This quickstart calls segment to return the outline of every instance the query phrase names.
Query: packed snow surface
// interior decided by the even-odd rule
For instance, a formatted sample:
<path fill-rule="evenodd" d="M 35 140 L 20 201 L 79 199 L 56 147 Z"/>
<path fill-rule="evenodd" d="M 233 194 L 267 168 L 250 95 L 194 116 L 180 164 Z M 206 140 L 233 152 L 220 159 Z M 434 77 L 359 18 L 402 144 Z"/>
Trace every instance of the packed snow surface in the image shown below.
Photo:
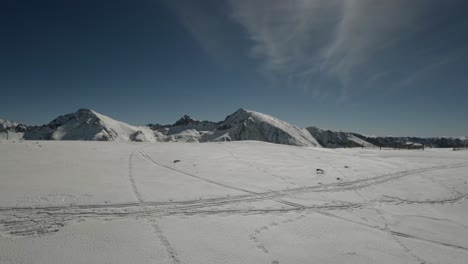
<path fill-rule="evenodd" d="M 406 150 L 350 149 L 331 149 L 288 146 L 255 141 L 219 142 L 201 144 L 63 141 L 3 141 L 0 145 L 0 263 L 64 264 L 69 263 L 256 263 L 274 264 L 281 263 L 392 263 L 468 263 L 468 151 L 453 151 L 449 149 Z"/>

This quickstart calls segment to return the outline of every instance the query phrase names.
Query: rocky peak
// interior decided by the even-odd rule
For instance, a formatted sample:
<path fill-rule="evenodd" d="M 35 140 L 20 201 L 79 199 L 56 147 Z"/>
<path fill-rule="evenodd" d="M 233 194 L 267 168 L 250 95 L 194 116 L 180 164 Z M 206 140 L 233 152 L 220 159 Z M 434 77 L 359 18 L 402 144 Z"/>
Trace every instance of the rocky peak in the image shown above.
<path fill-rule="evenodd" d="M 189 115 L 185 115 L 182 117 L 172 125 L 175 126 L 180 126 L 187 125 L 195 123 L 197 123 L 200 121 L 191 118 Z"/>

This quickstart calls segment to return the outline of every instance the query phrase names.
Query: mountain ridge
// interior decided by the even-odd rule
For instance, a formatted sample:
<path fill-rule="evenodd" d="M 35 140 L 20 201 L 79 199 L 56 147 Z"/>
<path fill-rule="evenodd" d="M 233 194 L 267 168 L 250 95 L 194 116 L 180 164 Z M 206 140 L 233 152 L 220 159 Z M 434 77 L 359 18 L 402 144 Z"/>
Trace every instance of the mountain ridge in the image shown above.
<path fill-rule="evenodd" d="M 70 140 L 156 142 L 204 142 L 254 140 L 263 141 L 272 143 L 308 147 L 324 147 L 329 148 L 352 147 L 394 147 L 398 144 L 411 142 L 421 144 L 430 147 L 462 147 L 468 145 L 468 137 L 430 137 L 426 138 L 420 137 L 384 137 L 368 136 L 357 133 L 340 131 L 325 130 L 312 126 L 302 128 L 292 125 L 287 122 L 266 114 L 242 108 L 229 115 L 222 121 L 215 122 L 195 119 L 186 114 L 170 125 L 150 124 L 143 126 L 135 126 L 116 120 L 90 109 L 82 108 L 75 112 L 59 116 L 47 124 L 36 126 L 28 126 L 6 120 L 0 119 L 0 139 L 49 140 Z"/>

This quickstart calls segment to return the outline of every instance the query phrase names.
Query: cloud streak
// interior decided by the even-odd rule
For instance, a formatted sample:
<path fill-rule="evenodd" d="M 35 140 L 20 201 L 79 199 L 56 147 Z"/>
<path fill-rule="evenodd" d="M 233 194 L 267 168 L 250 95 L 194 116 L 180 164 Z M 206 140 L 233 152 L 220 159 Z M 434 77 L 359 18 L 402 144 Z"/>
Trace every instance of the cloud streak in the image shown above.
<path fill-rule="evenodd" d="M 283 1 L 279 0 L 267 1 L 238 1 L 234 0 L 230 2 L 232 9 L 232 17 L 245 28 L 253 45 L 251 51 L 252 56 L 262 61 L 264 69 L 273 74 L 285 73 L 289 80 L 302 79 L 306 82 L 309 74 L 318 70 L 319 58 L 316 51 L 326 44 L 326 39 L 330 38 L 332 34 L 327 28 L 336 23 L 333 13 L 337 12 L 339 2 L 334 0 L 328 1 Z"/>
<path fill-rule="evenodd" d="M 232 16 L 246 31 L 252 43 L 251 55 L 263 62 L 263 70 L 275 76 L 280 76 L 297 86 L 301 86 L 305 89 L 314 89 L 314 93 L 323 93 L 323 89 L 332 89 L 328 87 L 319 87 L 313 82 L 320 76 L 325 76 L 338 82 L 341 96 L 349 94 L 349 85 L 357 74 L 371 63 L 376 58 L 401 42 L 405 38 L 420 30 L 424 16 L 427 12 L 430 5 L 429 1 L 385 0 L 293 0 L 289 1 L 275 0 L 259 0 L 255 1 L 241 0 L 231 0 Z"/>
<path fill-rule="evenodd" d="M 205 6 L 195 1 L 182 1 L 164 0 L 163 2 L 178 18 L 181 24 L 205 52 L 213 59 L 221 65 L 228 66 L 227 64 L 235 62 L 236 58 L 232 51 L 237 49 L 235 38 L 230 31 L 230 22 L 225 20 L 226 13 L 221 11 L 226 5 L 220 1 L 212 0 L 205 1 Z"/>

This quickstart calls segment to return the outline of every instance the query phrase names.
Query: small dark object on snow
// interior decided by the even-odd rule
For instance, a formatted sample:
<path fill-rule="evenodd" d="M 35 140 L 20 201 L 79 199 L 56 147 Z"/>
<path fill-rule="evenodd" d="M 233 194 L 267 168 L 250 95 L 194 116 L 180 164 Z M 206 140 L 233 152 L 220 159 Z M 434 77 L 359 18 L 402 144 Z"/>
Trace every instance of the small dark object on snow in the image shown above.
<path fill-rule="evenodd" d="M 319 174 L 324 174 L 324 170 L 320 169 L 316 169 L 316 173 Z"/>
<path fill-rule="evenodd" d="M 345 165 L 344 168 L 348 168 L 350 167 Z"/>
<path fill-rule="evenodd" d="M 338 177 L 335 179 L 340 180 L 342 180 Z"/>
<path fill-rule="evenodd" d="M 177 163 L 181 161 L 182 160 L 174 160 L 173 163 Z"/>

